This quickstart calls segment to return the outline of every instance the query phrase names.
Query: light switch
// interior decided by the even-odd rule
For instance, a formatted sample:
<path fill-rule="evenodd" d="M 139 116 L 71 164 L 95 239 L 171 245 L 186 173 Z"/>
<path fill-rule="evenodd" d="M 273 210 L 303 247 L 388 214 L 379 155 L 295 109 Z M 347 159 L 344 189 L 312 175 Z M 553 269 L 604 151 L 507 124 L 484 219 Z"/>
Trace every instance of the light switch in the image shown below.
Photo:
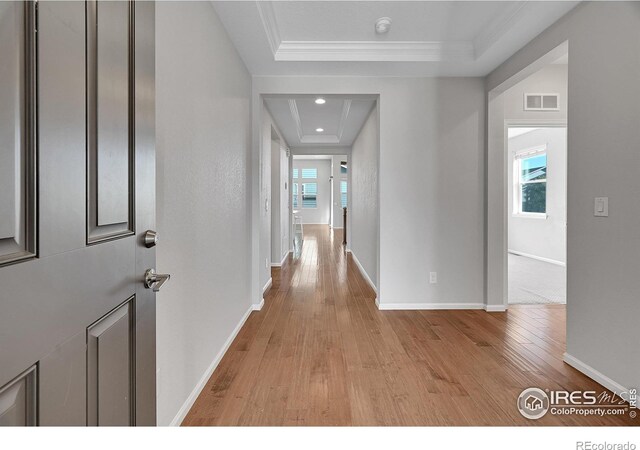
<path fill-rule="evenodd" d="M 594 216 L 599 217 L 608 217 L 608 197 L 596 197 L 594 201 Z"/>

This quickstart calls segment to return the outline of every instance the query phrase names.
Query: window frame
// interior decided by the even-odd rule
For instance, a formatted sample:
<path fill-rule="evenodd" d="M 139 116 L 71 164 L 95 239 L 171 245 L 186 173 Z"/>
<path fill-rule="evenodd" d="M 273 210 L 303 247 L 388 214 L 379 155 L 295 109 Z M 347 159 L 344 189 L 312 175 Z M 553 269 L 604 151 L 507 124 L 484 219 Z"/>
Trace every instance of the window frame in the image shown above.
<path fill-rule="evenodd" d="M 536 219 L 547 219 L 548 215 L 547 210 L 547 198 L 548 191 L 545 189 L 545 212 L 527 212 L 522 210 L 522 189 L 525 184 L 533 184 L 544 183 L 548 190 L 548 172 L 549 162 L 547 148 L 547 144 L 543 145 L 521 150 L 514 152 L 513 169 L 513 202 L 512 217 Z M 522 180 L 522 162 L 527 159 L 537 157 L 545 154 L 546 160 L 546 170 L 544 180 L 535 180 L 524 182 Z"/>
<path fill-rule="evenodd" d="M 300 196 L 300 200 L 299 204 L 301 209 L 312 210 L 318 208 L 318 183 L 316 177 L 315 181 L 305 182 L 301 181 L 300 186 L 300 190 L 299 194 Z M 308 184 L 315 184 L 315 206 L 311 207 L 305 206 L 304 201 L 304 190 L 305 190 L 304 186 Z"/>
<path fill-rule="evenodd" d="M 340 181 L 340 200 L 341 208 L 349 207 L 348 206 L 348 190 L 349 188 L 348 183 L 348 179 L 343 177 Z M 344 194 L 345 195 L 345 205 L 342 205 L 342 195 Z M 343 182 L 346 188 L 344 193 L 342 191 Z"/>

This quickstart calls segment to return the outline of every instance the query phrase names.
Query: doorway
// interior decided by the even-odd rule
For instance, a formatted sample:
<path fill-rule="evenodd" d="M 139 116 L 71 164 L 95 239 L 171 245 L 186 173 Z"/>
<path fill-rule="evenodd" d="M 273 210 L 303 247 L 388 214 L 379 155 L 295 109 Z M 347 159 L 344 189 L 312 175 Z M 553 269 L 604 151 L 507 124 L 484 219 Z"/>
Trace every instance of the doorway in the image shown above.
<path fill-rule="evenodd" d="M 347 206 L 348 200 L 348 173 L 347 168 L 348 154 L 337 155 L 333 154 L 294 154 L 292 160 L 291 178 L 292 210 L 291 217 L 294 233 L 294 256 L 304 240 L 304 225 L 321 225 L 330 228 L 332 236 L 343 232 L 344 222 L 344 210 Z"/>
<path fill-rule="evenodd" d="M 566 41 L 488 92 L 487 204 L 486 305 L 486 311 L 505 311 L 510 303 L 566 303 L 566 185 L 568 86 L 569 49 Z M 553 185 L 554 197 L 562 199 L 550 209 L 554 211 L 554 221 L 548 211 L 547 188 Z M 520 300 L 510 301 L 510 274 L 515 282 L 518 278 L 523 282 L 518 286 Z M 562 270 L 555 267 L 536 275 L 531 267 L 543 262 L 558 265 Z M 548 240 L 535 230 L 552 227 L 557 240 Z M 552 146 L 554 157 L 553 182 L 546 178 L 551 175 L 551 160 L 548 153 Z M 555 130 L 554 143 L 550 142 L 544 130 Z M 531 243 L 535 240 L 539 248 L 523 245 L 523 235 Z M 554 179 L 560 173 L 565 179 L 558 181 Z M 556 153 L 562 153 L 560 161 L 556 161 Z M 548 245 L 542 254 L 541 244 Z M 509 270 L 510 258 L 513 270 Z"/>
<path fill-rule="evenodd" d="M 507 180 L 512 181 L 507 187 L 507 214 L 508 304 L 566 304 L 566 154 L 567 132 L 566 126 L 522 126 L 507 122 Z"/>

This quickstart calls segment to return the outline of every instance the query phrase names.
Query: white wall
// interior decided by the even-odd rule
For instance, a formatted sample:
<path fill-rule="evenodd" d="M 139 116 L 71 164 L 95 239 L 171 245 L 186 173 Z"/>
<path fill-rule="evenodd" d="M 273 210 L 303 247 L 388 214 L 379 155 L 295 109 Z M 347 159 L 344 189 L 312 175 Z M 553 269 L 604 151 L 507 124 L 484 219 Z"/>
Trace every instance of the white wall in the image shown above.
<path fill-rule="evenodd" d="M 332 219 L 332 228 L 343 228 L 343 212 L 341 200 L 341 181 L 347 181 L 347 192 L 349 195 L 349 173 L 343 174 L 341 172 L 341 162 L 344 161 L 348 163 L 349 159 L 347 155 L 333 155 L 331 161 L 333 181 L 333 202 L 332 206 L 333 210 Z M 347 197 L 347 204 L 349 201 Z"/>
<path fill-rule="evenodd" d="M 545 31 L 487 77 L 487 91 L 499 88 L 512 76 L 519 76 L 529 65 L 568 40 L 569 54 L 568 87 L 568 148 L 567 313 L 567 360 L 613 390 L 640 386 L 640 347 L 636 344 L 638 323 L 640 315 L 638 263 L 640 244 L 638 225 L 640 221 L 640 184 L 637 177 L 640 164 L 640 84 L 638 80 L 640 76 L 640 4 L 635 2 L 587 2 L 580 5 Z M 498 167 L 489 179 L 495 184 L 489 186 L 490 215 L 499 214 L 500 161 L 504 156 L 504 145 L 492 137 L 488 146 L 489 167 Z M 594 217 L 594 197 L 609 197 L 609 218 Z M 494 238 L 494 227 L 490 225 L 489 233 L 491 253 L 488 264 L 498 266 L 499 244 Z M 493 286 L 501 281 L 489 278 Z"/>
<path fill-rule="evenodd" d="M 300 194 L 303 183 L 317 183 L 318 192 L 317 197 L 317 208 L 306 208 L 302 207 L 301 195 L 297 210 L 303 224 L 329 224 L 331 201 L 330 176 L 331 176 L 331 159 L 293 159 L 293 168 L 299 170 L 299 178 L 291 181 L 298 184 L 298 191 Z M 317 168 L 317 179 L 302 179 L 302 168 Z"/>
<path fill-rule="evenodd" d="M 522 151 L 540 146 L 547 146 L 547 187 L 546 194 L 547 198 L 546 219 L 534 218 L 521 215 L 513 215 L 518 212 L 514 205 L 515 180 L 510 184 L 508 190 L 508 247 L 509 251 L 546 259 L 562 264 L 566 262 L 566 128 L 540 128 L 522 135 L 509 139 L 508 144 L 509 159 L 507 180 L 514 180 L 513 174 L 515 155 Z"/>
<path fill-rule="evenodd" d="M 378 112 L 376 107 L 371 112 L 353 144 L 349 169 L 351 173 L 351 204 L 348 210 L 347 224 L 349 236 L 348 246 L 361 265 L 372 282 L 377 286 L 378 277 L 377 268 L 377 263 L 379 239 L 378 232 L 378 153 Z"/>
<path fill-rule="evenodd" d="M 263 111 L 259 135 L 261 139 L 260 148 L 260 157 L 258 165 L 258 173 L 253 173 L 253 180 L 258 182 L 260 187 L 258 201 L 258 205 L 252 205 L 252 207 L 257 207 L 259 218 L 259 223 L 253 226 L 259 231 L 259 254 L 252 254 L 253 263 L 258 265 L 260 291 L 255 298 L 262 299 L 264 291 L 271 281 L 272 241 L 272 191 L 271 187 L 272 171 L 272 130 L 277 128 L 265 105 L 262 102 L 258 107 Z"/>
<path fill-rule="evenodd" d="M 511 121 L 516 121 L 521 120 L 525 122 L 529 121 L 536 122 L 546 121 L 551 122 L 556 121 L 567 122 L 567 117 L 568 71 L 568 66 L 565 64 L 550 64 L 529 76 L 508 90 L 504 94 L 504 101 L 505 119 Z M 524 109 L 524 93 L 555 93 L 559 94 L 559 111 L 533 111 Z"/>
<path fill-rule="evenodd" d="M 174 420 L 184 405 L 251 305 L 250 291 L 246 281 L 250 276 L 249 260 L 250 242 L 247 167 L 250 143 L 250 108 L 251 78 L 227 36 L 210 2 L 160 2 L 156 4 L 157 202 L 159 242 L 157 249 L 157 269 L 173 275 L 157 297 L 158 425 L 167 425 Z"/>
<path fill-rule="evenodd" d="M 272 203 L 271 210 L 271 266 L 279 266 L 284 258 L 288 253 L 290 249 L 289 226 L 290 217 L 289 202 L 290 189 L 289 174 L 289 158 L 287 155 L 287 147 L 286 142 L 282 141 L 279 135 L 272 130 L 271 153 L 271 199 Z"/>
<path fill-rule="evenodd" d="M 363 94 L 379 96 L 380 134 L 379 177 L 379 267 L 377 271 L 378 297 L 382 307 L 458 307 L 466 305 L 481 307 L 484 302 L 484 244 L 484 157 L 485 103 L 484 80 L 477 78 L 460 78 L 298 77 L 253 77 L 254 124 L 257 135 L 261 121 L 261 94 Z M 429 284 L 429 271 L 438 271 L 439 284 Z M 254 141 L 254 161 L 259 158 L 259 141 L 257 136 Z M 259 186 L 254 186 L 253 196 L 260 196 Z"/>

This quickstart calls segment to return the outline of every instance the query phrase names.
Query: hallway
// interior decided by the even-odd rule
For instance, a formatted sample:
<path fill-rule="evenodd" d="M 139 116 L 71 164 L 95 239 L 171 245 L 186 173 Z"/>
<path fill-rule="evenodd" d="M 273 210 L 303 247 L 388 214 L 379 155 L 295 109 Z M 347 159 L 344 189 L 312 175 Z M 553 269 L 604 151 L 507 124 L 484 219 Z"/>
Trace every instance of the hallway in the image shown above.
<path fill-rule="evenodd" d="M 374 304 L 375 295 L 359 272 L 351 257 L 343 251 L 341 230 L 305 225 L 305 240 L 299 259 L 289 258 L 284 268 L 274 270 L 272 287 L 261 311 L 252 313 L 184 420 L 183 425 L 474 425 L 615 425 L 632 424 L 628 417 L 547 416 L 535 421 L 524 419 L 516 409 L 516 399 L 524 388 L 535 386 L 543 389 L 592 390 L 600 392 L 603 388 L 561 361 L 565 346 L 565 307 L 561 305 L 514 306 L 506 314 L 480 311 L 379 311 Z"/>

